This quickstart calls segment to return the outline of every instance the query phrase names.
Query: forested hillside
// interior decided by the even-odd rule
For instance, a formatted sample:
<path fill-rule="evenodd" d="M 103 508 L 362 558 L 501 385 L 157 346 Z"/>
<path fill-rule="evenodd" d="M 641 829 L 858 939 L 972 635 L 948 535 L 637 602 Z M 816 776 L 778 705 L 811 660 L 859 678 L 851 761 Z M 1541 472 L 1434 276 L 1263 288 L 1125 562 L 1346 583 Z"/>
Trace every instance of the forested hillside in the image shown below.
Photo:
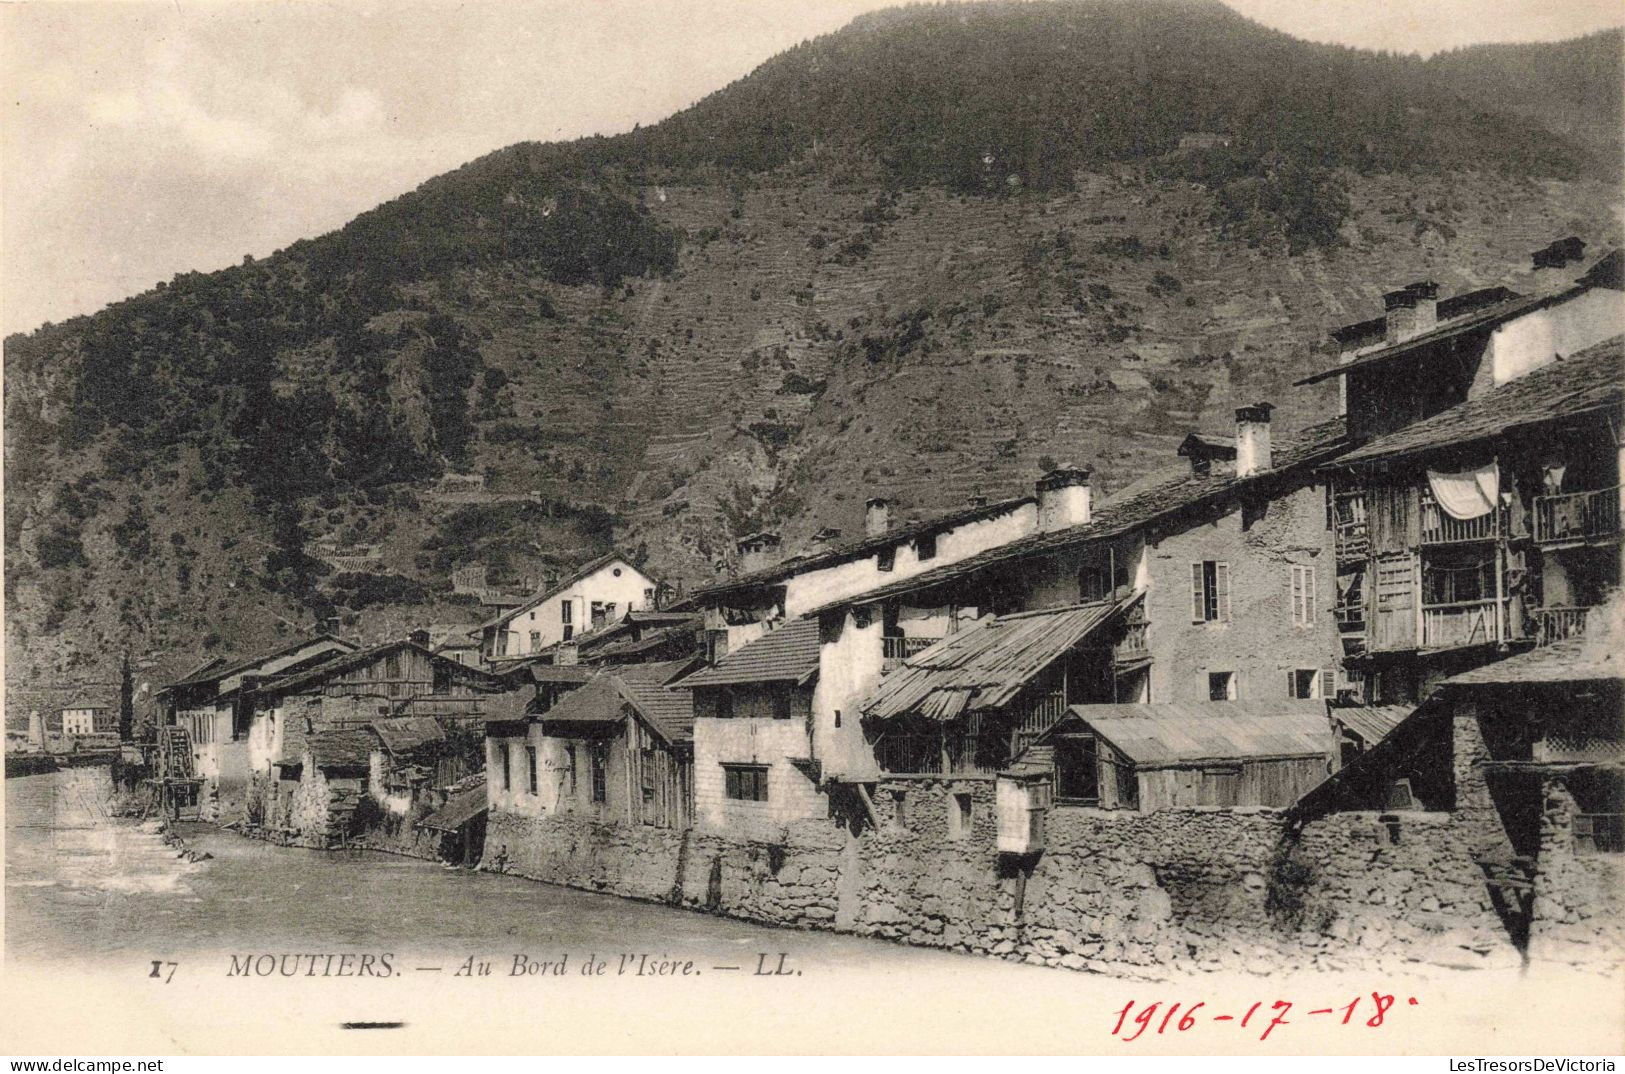
<path fill-rule="evenodd" d="M 1327 327 L 1374 314 L 1381 290 L 1428 275 L 1445 287 L 1521 282 L 1529 250 L 1574 233 L 1600 249 L 1618 242 L 1619 33 L 1544 46 L 1484 46 L 1425 61 L 1294 41 L 1205 1 L 920 5 L 881 13 L 791 50 L 669 120 L 624 136 L 503 148 L 358 218 L 342 230 L 218 273 L 185 275 L 106 310 L 5 341 L 8 656 L 13 675 L 90 674 L 123 651 L 204 653 L 264 643 L 333 613 L 373 634 L 427 621 L 477 621 L 478 604 L 450 591 L 453 569 L 482 563 L 497 584 L 521 585 L 618 543 L 689 586 L 708 580 L 737 535 L 766 524 L 796 542 L 824 525 L 856 530 L 864 496 L 883 490 L 917 513 L 1024 488 L 1047 461 L 1090 461 L 1108 489 L 1141 476 L 1193 427 L 1224 431 L 1234 402 L 1270 398 L 1290 426 L 1321 418 L 1336 397 L 1288 386 L 1329 359 L 1317 350 Z M 312 555 L 318 547 L 370 546 L 365 570 L 337 570 Z M 483 476 L 482 491 L 442 481 L 446 473 Z"/>

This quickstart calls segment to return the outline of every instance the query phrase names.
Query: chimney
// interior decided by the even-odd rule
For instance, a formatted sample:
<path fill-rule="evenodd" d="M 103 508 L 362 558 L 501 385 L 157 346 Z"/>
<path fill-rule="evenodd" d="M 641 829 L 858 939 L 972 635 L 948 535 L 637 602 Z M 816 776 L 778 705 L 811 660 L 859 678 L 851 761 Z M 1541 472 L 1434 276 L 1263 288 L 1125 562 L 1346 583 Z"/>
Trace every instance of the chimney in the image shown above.
<path fill-rule="evenodd" d="M 872 537 L 883 535 L 890 527 L 890 501 L 883 497 L 874 497 L 865 502 L 865 536 Z"/>
<path fill-rule="evenodd" d="M 1236 473 L 1238 477 L 1248 477 L 1272 468 L 1270 425 L 1272 406 L 1266 402 L 1260 402 L 1253 405 L 1236 409 Z"/>
<path fill-rule="evenodd" d="M 1437 301 L 1438 285 L 1431 281 L 1418 281 L 1402 289 L 1384 295 L 1386 340 L 1390 345 L 1402 342 L 1431 330 L 1437 326 Z"/>
<path fill-rule="evenodd" d="M 428 648 L 430 641 L 430 634 L 428 630 L 420 628 L 411 631 L 408 635 L 407 641 L 422 648 Z"/>
<path fill-rule="evenodd" d="M 977 493 L 968 497 L 967 503 L 970 508 L 981 508 L 987 506 L 988 502 L 988 498 L 986 495 Z"/>
<path fill-rule="evenodd" d="M 1583 258 L 1586 244 L 1577 237 L 1572 236 L 1551 243 L 1531 254 L 1535 290 L 1541 294 L 1551 293 L 1568 286 L 1572 281 L 1572 273 L 1563 271 L 1569 264 Z"/>
<path fill-rule="evenodd" d="M 1049 531 L 1087 524 L 1091 521 L 1091 469 L 1065 464 L 1045 474 L 1036 483 L 1038 506 L 1038 527 L 1040 531 Z"/>
<path fill-rule="evenodd" d="M 749 574 L 769 566 L 780 545 L 780 538 L 778 534 L 769 532 L 759 532 L 740 539 L 737 545 L 739 553 L 739 569 L 741 574 Z"/>
<path fill-rule="evenodd" d="M 812 536 L 811 541 L 815 547 L 826 547 L 839 541 L 842 532 L 839 528 L 831 527 L 823 527 Z"/>

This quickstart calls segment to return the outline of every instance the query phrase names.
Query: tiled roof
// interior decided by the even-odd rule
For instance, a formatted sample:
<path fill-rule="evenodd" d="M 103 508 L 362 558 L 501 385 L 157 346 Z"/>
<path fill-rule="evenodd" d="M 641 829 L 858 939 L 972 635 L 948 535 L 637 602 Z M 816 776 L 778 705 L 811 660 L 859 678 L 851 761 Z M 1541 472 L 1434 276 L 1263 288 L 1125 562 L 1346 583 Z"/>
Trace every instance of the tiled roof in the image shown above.
<path fill-rule="evenodd" d="M 1331 460 L 1332 465 L 1364 463 L 1494 438 L 1523 428 L 1609 406 L 1617 406 L 1622 398 L 1622 382 L 1625 378 L 1625 337 L 1616 337 L 1528 373 L 1447 410 L 1368 443 Z"/>
<path fill-rule="evenodd" d="M 890 529 L 882 534 L 853 539 L 746 574 L 732 580 L 696 592 L 683 604 L 693 605 L 781 582 L 795 575 L 868 556 L 908 542 L 918 537 L 940 532 L 965 524 L 997 517 L 1035 501 L 1033 496 L 1022 496 L 993 503 L 966 508 Z"/>
<path fill-rule="evenodd" d="M 371 731 L 361 729 L 336 729 L 317 732 L 310 736 L 307 747 L 317 768 L 360 768 L 368 766 L 371 753 L 378 740 Z"/>
<path fill-rule="evenodd" d="M 1284 699 L 1276 701 L 1234 701 L 1146 704 L 1112 704 L 1072 706 L 1069 710 L 1104 740 L 1140 768 L 1166 767 L 1210 761 L 1218 762 L 1265 758 L 1329 756 L 1334 744 L 1323 701 Z"/>
<path fill-rule="evenodd" d="M 1473 332 L 1486 332 L 1510 320 L 1577 295 L 1582 288 L 1572 288 L 1554 295 L 1536 296 L 1517 296 L 1498 302 L 1448 323 L 1393 345 L 1379 349 L 1297 381 L 1296 385 L 1305 385 L 1403 358 L 1420 356 L 1436 345 Z"/>
<path fill-rule="evenodd" d="M 479 625 L 481 630 L 496 626 L 537 606 L 597 571 L 619 560 L 636 571 L 632 559 L 618 550 L 613 550 L 582 565 L 564 579 L 533 597 L 505 611 Z"/>
<path fill-rule="evenodd" d="M 386 749 L 393 754 L 403 753 L 429 742 L 444 741 L 445 733 L 439 723 L 433 717 L 398 717 L 375 721 L 370 725 Z"/>
<path fill-rule="evenodd" d="M 617 724 L 624 718 L 624 709 L 629 706 L 668 742 L 688 741 L 692 738 L 693 714 L 692 694 L 679 688 L 667 689 L 664 684 L 689 661 L 672 661 L 659 663 L 627 665 L 604 671 L 583 687 L 568 694 L 540 717 L 544 724 Z"/>
<path fill-rule="evenodd" d="M 968 711 L 1001 707 L 1011 701 L 1030 681 L 1136 598 L 1122 603 L 1106 602 L 987 618 L 926 648 L 886 675 L 863 706 L 866 716 L 889 720 L 908 714 L 947 722 Z"/>
<path fill-rule="evenodd" d="M 714 666 L 697 672 L 678 683 L 678 688 L 762 682 L 788 681 L 800 684 L 810 681 L 819 669 L 820 628 L 816 620 L 799 619 L 789 622 L 726 656 Z"/>
<path fill-rule="evenodd" d="M 1306 428 L 1294 435 L 1282 436 L 1273 449 L 1273 467 L 1254 476 L 1240 477 L 1228 472 L 1193 473 L 1189 466 L 1181 466 L 1128 487 L 1108 498 L 1097 508 L 1090 523 L 1032 535 L 1005 543 L 957 562 L 824 605 L 823 608 L 866 603 L 921 590 L 969 576 L 993 566 L 1032 556 L 1045 555 L 1123 534 L 1161 518 L 1175 516 L 1194 507 L 1267 484 L 1305 466 L 1316 464 L 1333 455 L 1346 441 L 1345 423 L 1341 417 Z"/>

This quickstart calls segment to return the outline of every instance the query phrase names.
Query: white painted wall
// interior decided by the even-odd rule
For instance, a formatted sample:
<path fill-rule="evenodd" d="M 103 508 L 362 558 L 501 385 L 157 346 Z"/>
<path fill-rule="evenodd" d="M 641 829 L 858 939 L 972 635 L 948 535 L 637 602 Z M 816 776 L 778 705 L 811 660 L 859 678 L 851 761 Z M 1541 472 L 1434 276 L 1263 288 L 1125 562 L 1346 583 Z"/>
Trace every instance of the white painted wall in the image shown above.
<path fill-rule="evenodd" d="M 646 593 L 655 587 L 656 582 L 624 560 L 616 559 L 534 607 L 517 613 L 499 624 L 499 631 L 508 631 L 508 643 L 505 651 L 498 643 L 497 654 L 509 657 L 524 656 L 550 647 L 564 640 L 562 606 L 567 603 L 571 606 L 572 637 L 580 637 L 592 628 L 590 611 L 593 602 L 616 605 L 612 619 L 619 619 L 629 610 L 647 607 Z M 534 642 L 531 636 L 533 632 L 538 636 Z"/>
<path fill-rule="evenodd" d="M 870 612 L 868 625 L 859 627 L 857 614 L 851 608 L 825 614 L 820 652 L 820 669 L 812 697 L 813 727 L 813 756 L 821 763 L 823 776 L 844 780 L 873 780 L 879 772 L 871 747 L 865 741 L 861 723 L 861 704 L 880 682 L 883 663 L 882 633 L 884 628 L 878 608 Z"/>
<path fill-rule="evenodd" d="M 797 820 L 827 816 L 828 802 L 806 775 L 787 762 L 789 757 L 807 757 L 809 750 L 805 726 L 798 720 L 700 718 L 695 721 L 695 760 L 694 773 L 696 828 L 767 840 L 775 839 L 781 827 Z M 768 767 L 768 802 L 740 801 L 725 797 L 724 763 L 763 765 Z"/>
<path fill-rule="evenodd" d="M 1485 366 L 1491 371 L 1491 386 L 1498 386 L 1552 362 L 1558 354 L 1566 357 L 1595 344 L 1625 332 L 1625 294 L 1606 288 L 1589 288 L 1573 298 L 1515 319 L 1499 327 L 1491 334 Z"/>

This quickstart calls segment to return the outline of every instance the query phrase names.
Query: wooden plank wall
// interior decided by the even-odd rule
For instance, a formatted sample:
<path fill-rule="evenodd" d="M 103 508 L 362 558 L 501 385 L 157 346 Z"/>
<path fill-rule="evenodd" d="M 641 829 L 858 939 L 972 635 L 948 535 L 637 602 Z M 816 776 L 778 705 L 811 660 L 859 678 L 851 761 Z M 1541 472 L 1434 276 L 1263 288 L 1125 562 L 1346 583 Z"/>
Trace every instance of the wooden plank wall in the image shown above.
<path fill-rule="evenodd" d="M 688 799 L 692 781 L 688 763 L 675 756 L 663 741 L 653 735 L 640 719 L 632 716 L 626 722 L 625 772 L 629 819 L 631 823 L 642 823 L 665 828 L 682 828 L 688 826 L 691 813 Z"/>

